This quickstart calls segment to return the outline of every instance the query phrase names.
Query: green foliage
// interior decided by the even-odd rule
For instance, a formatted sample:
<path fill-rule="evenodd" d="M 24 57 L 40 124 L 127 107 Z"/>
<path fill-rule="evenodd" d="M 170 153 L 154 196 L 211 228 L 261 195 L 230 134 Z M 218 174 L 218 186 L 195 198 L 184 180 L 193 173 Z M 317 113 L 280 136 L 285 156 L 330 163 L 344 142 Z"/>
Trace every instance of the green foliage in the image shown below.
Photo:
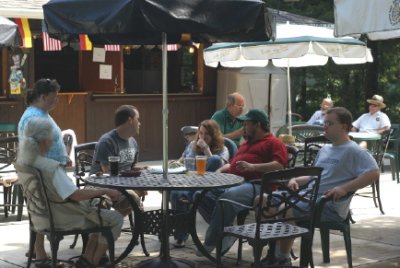
<path fill-rule="evenodd" d="M 398 39 L 393 40 L 378 41 L 377 55 L 374 59 L 374 64 L 378 65 L 378 88 L 372 88 L 367 83 L 367 66 L 372 63 L 357 65 L 337 65 L 330 61 L 326 66 L 316 67 L 291 68 L 291 79 L 293 94 L 293 112 L 303 115 L 305 119 L 309 118 L 315 110 L 318 110 L 321 100 L 330 94 L 336 106 L 343 106 L 350 110 L 355 118 L 366 112 L 366 99 L 372 97 L 371 94 L 379 94 L 383 96 L 387 107 L 383 112 L 387 113 L 392 122 L 400 122 L 400 64 L 400 43 Z M 334 23 L 333 0 L 300 0 L 297 2 L 286 2 L 283 0 L 265 0 L 268 7 L 274 8 Z"/>

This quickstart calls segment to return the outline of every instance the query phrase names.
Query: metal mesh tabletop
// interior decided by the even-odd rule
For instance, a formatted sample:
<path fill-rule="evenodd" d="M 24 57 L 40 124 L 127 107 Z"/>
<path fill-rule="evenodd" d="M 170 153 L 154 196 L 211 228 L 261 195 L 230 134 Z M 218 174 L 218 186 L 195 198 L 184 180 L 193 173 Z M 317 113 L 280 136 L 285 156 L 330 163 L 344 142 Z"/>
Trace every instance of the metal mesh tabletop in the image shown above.
<path fill-rule="evenodd" d="M 168 174 L 168 178 L 164 179 L 162 174 L 155 174 L 148 171 L 143 171 L 140 176 L 134 177 L 110 176 L 91 176 L 86 178 L 85 180 L 88 184 L 103 187 L 117 188 L 134 189 L 159 190 L 167 190 L 190 189 L 194 190 L 199 189 L 226 187 L 238 185 L 243 182 L 243 178 L 232 174 L 208 172 L 204 175 L 197 175 L 196 173 L 172 174 Z"/>

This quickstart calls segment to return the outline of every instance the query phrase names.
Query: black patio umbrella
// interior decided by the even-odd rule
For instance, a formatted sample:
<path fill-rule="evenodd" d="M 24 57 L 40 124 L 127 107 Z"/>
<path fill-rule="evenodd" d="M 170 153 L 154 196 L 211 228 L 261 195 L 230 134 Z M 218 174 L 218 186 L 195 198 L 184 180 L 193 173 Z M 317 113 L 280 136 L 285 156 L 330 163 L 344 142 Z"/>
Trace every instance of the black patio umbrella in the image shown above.
<path fill-rule="evenodd" d="M 167 97 L 167 70 L 166 43 L 179 43 L 182 33 L 190 33 L 193 41 L 209 43 L 218 42 L 251 41 L 268 40 L 272 30 L 266 15 L 264 3 L 259 0 L 130 0 L 52 0 L 43 6 L 45 27 L 49 34 L 61 40 L 74 38 L 79 34 L 87 34 L 94 44 L 163 44 L 163 80 L 163 147 L 163 166 L 166 178 L 168 156 L 167 151 Z"/>
<path fill-rule="evenodd" d="M 163 125 L 163 169 L 164 178 L 168 179 L 167 169 L 168 165 L 168 134 L 167 79 L 167 43 L 178 43 L 183 33 L 190 33 L 192 41 L 205 43 L 245 41 L 264 41 L 269 40 L 272 30 L 265 12 L 265 3 L 260 0 L 52 0 L 43 6 L 45 24 L 45 28 L 51 36 L 63 40 L 74 38 L 79 34 L 87 34 L 94 44 L 162 44 Z M 163 209 L 167 210 L 167 194 L 163 194 Z M 169 251 L 165 248 L 163 258 L 168 259 Z M 163 236 L 166 240 L 169 236 Z"/>

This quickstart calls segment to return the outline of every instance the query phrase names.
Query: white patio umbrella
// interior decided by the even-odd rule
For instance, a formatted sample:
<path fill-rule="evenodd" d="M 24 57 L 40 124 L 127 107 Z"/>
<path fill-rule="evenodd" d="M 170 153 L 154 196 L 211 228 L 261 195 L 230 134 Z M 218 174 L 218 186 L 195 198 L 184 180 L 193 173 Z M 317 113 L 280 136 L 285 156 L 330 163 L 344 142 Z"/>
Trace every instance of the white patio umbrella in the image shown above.
<path fill-rule="evenodd" d="M 400 38 L 400 1 L 396 0 L 334 0 L 335 32 L 335 36 L 339 36 L 359 34 L 366 34 L 370 40 L 383 40 L 387 39 Z"/>
<path fill-rule="evenodd" d="M 204 50 L 204 58 L 206 66 L 217 67 L 219 64 L 224 67 L 266 67 L 270 59 L 276 67 L 287 67 L 288 99 L 288 117 L 289 133 L 291 136 L 291 98 L 290 75 L 290 67 L 320 66 L 325 65 L 330 57 L 337 64 L 359 64 L 368 62 L 372 62 L 372 56 L 365 43 L 357 39 L 351 37 L 335 38 L 333 34 L 333 29 L 324 27 L 319 27 L 304 25 L 282 24 L 277 25 L 275 41 L 259 42 L 229 43 L 219 43 L 211 46 Z"/>
<path fill-rule="evenodd" d="M 15 46 L 19 46 L 22 44 L 20 35 L 18 31 L 17 24 L 6 18 L 0 16 L 0 46 L 8 46 L 10 47 Z"/>

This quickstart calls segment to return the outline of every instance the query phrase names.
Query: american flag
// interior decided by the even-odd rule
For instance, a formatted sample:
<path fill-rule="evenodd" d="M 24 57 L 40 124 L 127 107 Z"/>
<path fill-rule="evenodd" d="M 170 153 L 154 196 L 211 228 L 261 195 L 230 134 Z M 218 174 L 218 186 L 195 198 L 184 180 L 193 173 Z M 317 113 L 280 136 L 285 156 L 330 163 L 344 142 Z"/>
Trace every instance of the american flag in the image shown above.
<path fill-rule="evenodd" d="M 177 44 L 167 44 L 167 51 L 176 51 L 178 50 L 180 46 Z"/>
<path fill-rule="evenodd" d="M 50 37 L 49 36 L 47 32 L 42 32 L 43 44 L 43 51 L 61 51 L 62 47 L 61 46 L 61 41 L 58 40 Z"/>
<path fill-rule="evenodd" d="M 104 46 L 105 50 L 106 51 L 120 51 L 120 45 L 106 45 Z"/>

